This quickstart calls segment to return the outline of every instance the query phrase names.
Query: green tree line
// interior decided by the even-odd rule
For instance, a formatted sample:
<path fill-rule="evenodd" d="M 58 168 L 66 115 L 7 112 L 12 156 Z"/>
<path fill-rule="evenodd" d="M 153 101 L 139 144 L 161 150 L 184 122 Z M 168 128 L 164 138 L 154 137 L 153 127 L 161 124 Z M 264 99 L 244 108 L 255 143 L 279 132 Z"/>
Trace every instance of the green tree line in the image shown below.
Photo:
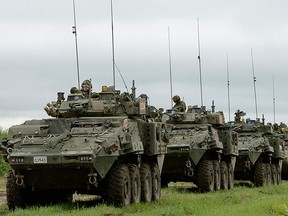
<path fill-rule="evenodd" d="M 5 176 L 7 174 L 10 167 L 9 166 L 4 160 L 1 154 L 0 157 L 0 176 Z M 5 137 L 7 136 L 8 132 L 8 130 L 5 130 L 0 127 L 0 141 Z"/>

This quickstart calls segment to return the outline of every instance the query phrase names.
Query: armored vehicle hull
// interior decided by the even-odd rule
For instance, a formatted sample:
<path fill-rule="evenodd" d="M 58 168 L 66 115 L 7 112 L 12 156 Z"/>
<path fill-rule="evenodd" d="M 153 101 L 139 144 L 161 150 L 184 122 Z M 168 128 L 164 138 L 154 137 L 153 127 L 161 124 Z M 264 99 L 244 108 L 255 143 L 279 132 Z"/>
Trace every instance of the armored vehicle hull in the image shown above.
<path fill-rule="evenodd" d="M 149 116 L 145 107 L 146 101 L 138 106 L 132 101 L 121 104 L 124 99 L 120 96 L 114 100 L 109 99 L 105 101 L 100 98 L 88 101 L 93 108 L 88 115 L 89 106 L 85 101 L 79 100 L 61 103 L 58 110 L 54 108 L 53 113 L 63 117 L 57 118 L 27 121 L 21 125 L 12 126 L 9 130 L 8 138 L 2 141 L 2 146 L 6 151 L 5 157 L 12 169 L 9 173 L 7 184 L 7 200 L 9 208 L 22 207 L 31 204 L 35 200 L 45 200 L 52 201 L 56 199 L 63 199 L 71 196 L 74 192 L 99 195 L 107 202 L 117 205 L 126 205 L 142 201 L 147 202 L 159 199 L 161 194 L 161 181 L 160 176 L 166 151 L 165 134 L 165 124 L 158 122 L 154 122 L 152 118 L 148 121 Z M 77 103 L 77 109 L 73 110 L 64 107 L 73 107 Z M 125 104 L 130 110 L 125 109 Z M 105 112 L 107 106 L 109 110 Z M 142 111 L 136 107 L 141 107 Z M 90 117 L 80 117 L 84 115 Z"/>
<path fill-rule="evenodd" d="M 223 115 L 219 113 L 207 113 L 199 111 L 194 113 L 176 113 L 172 114 L 167 122 L 171 127 L 171 133 L 164 162 L 162 177 L 162 184 L 167 186 L 169 182 L 184 181 L 195 183 L 201 191 L 213 191 L 215 190 L 233 188 L 234 184 L 234 174 L 235 158 L 238 154 L 237 138 L 237 134 L 228 128 L 224 126 Z"/>
<path fill-rule="evenodd" d="M 235 170 L 235 179 L 240 180 L 249 180 L 255 184 L 256 186 L 260 186 L 272 184 L 281 184 L 281 179 L 282 161 L 285 157 L 284 146 L 284 142 L 281 138 L 274 135 L 270 125 L 265 125 L 259 122 L 247 121 L 246 123 L 237 121 L 234 125 L 238 134 L 239 144 L 239 156 L 236 163 Z"/>

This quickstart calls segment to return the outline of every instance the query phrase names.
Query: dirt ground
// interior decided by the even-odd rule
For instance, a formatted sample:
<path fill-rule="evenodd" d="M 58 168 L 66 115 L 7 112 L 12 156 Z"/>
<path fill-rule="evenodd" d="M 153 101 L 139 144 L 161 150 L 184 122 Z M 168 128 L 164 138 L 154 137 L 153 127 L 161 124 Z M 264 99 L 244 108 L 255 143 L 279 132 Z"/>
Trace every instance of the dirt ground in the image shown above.
<path fill-rule="evenodd" d="M 0 190 L 0 205 L 1 205 L 5 203 L 6 203 L 7 199 L 6 201 L 6 191 L 4 190 Z"/>
<path fill-rule="evenodd" d="M 2 204 L 7 202 L 6 197 L 6 190 L 4 189 L 0 189 L 0 205 L 2 205 Z M 7 179 L 4 177 L 0 177 L 1 179 L 0 178 L 1 182 L 3 180 L 4 181 Z"/>

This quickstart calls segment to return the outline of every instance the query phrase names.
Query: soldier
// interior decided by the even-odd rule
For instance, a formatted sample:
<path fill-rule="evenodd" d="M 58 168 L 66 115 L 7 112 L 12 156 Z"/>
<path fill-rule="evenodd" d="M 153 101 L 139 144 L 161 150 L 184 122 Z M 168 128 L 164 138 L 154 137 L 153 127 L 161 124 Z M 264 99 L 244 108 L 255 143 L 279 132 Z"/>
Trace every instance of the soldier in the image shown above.
<path fill-rule="evenodd" d="M 78 93 L 82 93 L 82 94 L 84 98 L 89 98 L 90 91 L 91 93 L 91 97 L 93 98 L 97 98 L 98 96 L 98 94 L 94 92 L 92 92 L 92 85 L 90 80 L 84 80 L 81 85 L 81 90 L 79 90 L 75 87 L 73 87 L 70 89 L 70 93 L 73 94 Z"/>
<path fill-rule="evenodd" d="M 184 101 L 181 101 L 180 97 L 178 95 L 174 95 L 176 96 L 173 96 L 172 100 L 173 100 L 175 104 L 174 105 L 172 109 L 175 110 L 179 111 L 180 112 L 185 112 L 186 108 L 186 105 Z"/>
<path fill-rule="evenodd" d="M 89 98 L 89 94 L 91 90 L 92 92 L 92 85 L 90 81 L 91 80 L 84 80 L 81 85 L 81 90 L 82 94 L 84 97 L 85 98 Z"/>

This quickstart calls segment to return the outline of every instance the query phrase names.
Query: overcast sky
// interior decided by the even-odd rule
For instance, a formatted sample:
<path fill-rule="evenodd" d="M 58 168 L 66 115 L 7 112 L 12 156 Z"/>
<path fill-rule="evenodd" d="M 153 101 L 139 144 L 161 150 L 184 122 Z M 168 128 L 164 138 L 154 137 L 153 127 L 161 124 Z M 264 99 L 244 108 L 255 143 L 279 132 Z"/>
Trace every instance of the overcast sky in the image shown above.
<path fill-rule="evenodd" d="M 256 115 L 251 51 L 253 49 L 254 70 L 256 78 L 256 89 L 259 118 L 264 114 L 267 122 L 273 122 L 273 75 L 276 113 L 276 122 L 288 122 L 287 110 L 288 52 L 288 0 L 247 0 L 237 1 L 231 0 L 203 1 L 185 0 L 113 0 L 114 12 L 115 61 L 123 76 L 130 92 L 132 80 L 136 82 L 137 94 L 146 93 L 150 98 L 150 105 L 167 109 L 171 107 L 169 70 L 168 25 L 170 30 L 170 35 L 173 94 L 177 94 L 184 99 L 187 105 L 201 104 L 199 69 L 198 59 L 197 16 L 200 22 L 200 35 L 202 70 L 203 102 L 209 109 L 214 99 L 216 110 L 223 110 L 228 121 L 227 54 L 230 82 L 231 120 L 234 116 L 234 112 L 238 109 L 245 111 L 248 117 L 255 119 Z M 0 69 L 1 73 L 0 94 L 0 126 L 7 128 L 14 124 L 21 124 L 27 119 L 48 118 L 43 109 L 46 103 L 56 99 L 58 91 L 64 91 L 67 95 L 71 87 L 78 86 L 75 51 L 75 41 L 72 33 L 73 19 L 73 0 L 12 0 L 6 1 L 0 0 Z M 113 85 L 111 35 L 110 0 L 75 0 L 76 12 L 81 83 L 84 79 L 92 79 L 94 92 L 100 91 L 102 85 Z M 124 91 L 125 87 L 118 72 L 116 78 L 116 88 Z"/>

